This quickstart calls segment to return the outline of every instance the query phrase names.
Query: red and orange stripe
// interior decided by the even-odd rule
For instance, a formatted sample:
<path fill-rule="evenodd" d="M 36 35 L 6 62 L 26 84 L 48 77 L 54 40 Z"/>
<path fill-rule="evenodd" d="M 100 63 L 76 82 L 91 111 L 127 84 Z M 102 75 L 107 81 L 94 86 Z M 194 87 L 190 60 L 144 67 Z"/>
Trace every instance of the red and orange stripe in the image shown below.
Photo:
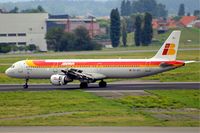
<path fill-rule="evenodd" d="M 160 61 L 152 61 L 148 62 L 142 61 L 119 61 L 111 62 L 113 61 L 99 62 L 88 62 L 90 61 L 82 62 L 66 62 L 68 61 L 62 62 L 48 61 L 48 62 L 44 60 L 27 60 L 26 63 L 29 67 L 33 67 L 50 68 L 68 67 L 80 68 L 85 67 L 119 67 L 158 67 L 162 64 L 160 63 L 165 63 L 176 67 L 184 65 L 184 62 L 180 61 L 164 61 L 166 62 Z"/>

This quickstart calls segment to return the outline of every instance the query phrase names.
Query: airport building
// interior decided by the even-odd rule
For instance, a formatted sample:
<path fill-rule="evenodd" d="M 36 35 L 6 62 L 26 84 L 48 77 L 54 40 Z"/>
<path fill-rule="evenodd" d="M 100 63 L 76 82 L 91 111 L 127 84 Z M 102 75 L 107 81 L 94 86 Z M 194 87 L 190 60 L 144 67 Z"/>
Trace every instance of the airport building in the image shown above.
<path fill-rule="evenodd" d="M 33 44 L 38 47 L 40 51 L 47 51 L 47 45 L 45 37 L 46 34 L 48 29 L 55 27 L 60 27 L 66 32 L 73 32 L 77 27 L 82 26 L 88 29 L 90 36 L 93 37 L 97 35 L 105 34 L 106 33 L 106 29 L 105 28 L 101 28 L 99 24 L 96 20 L 95 18 L 72 18 L 71 19 L 69 15 L 51 15 L 47 13 L 0 13 L 0 45 L 5 44 L 9 45 L 26 46 Z"/>
<path fill-rule="evenodd" d="M 61 27 L 66 32 L 72 32 L 77 28 L 81 26 L 86 28 L 89 32 L 90 35 L 93 39 L 93 37 L 98 35 L 105 34 L 106 32 L 106 28 L 101 28 L 98 22 L 97 22 L 95 17 L 90 17 L 90 16 L 86 18 L 70 18 L 70 16 L 68 15 L 49 15 L 49 17 L 46 23 L 47 23 L 47 29 L 49 29 L 55 27 Z"/>
<path fill-rule="evenodd" d="M 47 51 L 47 46 L 45 38 L 45 35 L 47 30 L 46 25 L 46 21 L 48 18 L 48 13 L 0 13 L 0 44 L 8 44 L 12 45 L 23 46 L 32 44 L 36 45 L 39 49 L 41 51 Z"/>

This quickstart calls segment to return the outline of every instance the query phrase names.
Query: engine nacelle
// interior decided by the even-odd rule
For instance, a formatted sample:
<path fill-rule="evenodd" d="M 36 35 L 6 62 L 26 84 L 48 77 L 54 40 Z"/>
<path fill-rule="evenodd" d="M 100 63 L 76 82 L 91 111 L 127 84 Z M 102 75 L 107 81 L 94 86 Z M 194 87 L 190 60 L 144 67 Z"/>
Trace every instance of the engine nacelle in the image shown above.
<path fill-rule="evenodd" d="M 65 75 L 55 74 L 57 75 L 52 75 L 50 79 L 50 80 L 53 85 L 66 85 L 68 82 L 72 82 L 73 80 L 67 77 L 69 76 Z"/>

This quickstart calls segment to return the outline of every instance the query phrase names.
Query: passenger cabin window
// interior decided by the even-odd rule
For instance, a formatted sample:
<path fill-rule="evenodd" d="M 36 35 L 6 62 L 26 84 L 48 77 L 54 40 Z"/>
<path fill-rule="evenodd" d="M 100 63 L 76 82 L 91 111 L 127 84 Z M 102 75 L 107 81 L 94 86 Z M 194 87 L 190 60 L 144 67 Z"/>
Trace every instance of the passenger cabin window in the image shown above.
<path fill-rule="evenodd" d="M 4 37 L 8 35 L 7 34 L 0 34 L 0 37 Z"/>
<path fill-rule="evenodd" d="M 12 34 L 8 34 L 8 36 L 16 36 L 16 34 L 14 33 L 10 33 Z"/>
<path fill-rule="evenodd" d="M 18 36 L 26 36 L 26 33 L 18 33 Z"/>
<path fill-rule="evenodd" d="M 14 42 L 9 42 L 8 45 L 16 45 L 18 43 Z"/>
<path fill-rule="evenodd" d="M 26 42 L 18 42 L 18 45 L 26 45 Z"/>

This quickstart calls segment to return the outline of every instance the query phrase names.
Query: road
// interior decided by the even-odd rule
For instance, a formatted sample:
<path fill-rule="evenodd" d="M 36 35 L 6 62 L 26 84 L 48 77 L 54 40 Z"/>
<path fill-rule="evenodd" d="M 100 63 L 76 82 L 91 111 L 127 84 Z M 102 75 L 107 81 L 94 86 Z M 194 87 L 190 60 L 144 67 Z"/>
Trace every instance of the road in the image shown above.
<path fill-rule="evenodd" d="M 100 88 L 99 89 L 98 84 L 90 84 L 88 89 L 83 89 L 87 91 L 92 90 L 92 91 L 107 90 L 147 90 L 166 89 L 199 89 L 200 87 L 200 83 L 198 82 L 168 82 L 158 83 L 144 82 L 141 82 L 137 83 L 124 83 L 126 84 L 120 83 L 109 83 L 107 87 L 105 88 Z M 44 91 L 63 90 L 74 90 L 79 89 L 79 84 L 69 84 L 65 86 L 53 86 L 49 84 L 41 84 L 37 85 L 29 85 L 29 87 L 28 89 L 24 89 L 23 90 L 22 85 L 0 85 L 0 92 L 3 91 L 18 91 L 22 90 L 27 91 Z"/>
<path fill-rule="evenodd" d="M 199 133 L 199 127 L 48 127 L 42 126 L 44 127 L 0 127 L 0 133 L 40 133 Z"/>

